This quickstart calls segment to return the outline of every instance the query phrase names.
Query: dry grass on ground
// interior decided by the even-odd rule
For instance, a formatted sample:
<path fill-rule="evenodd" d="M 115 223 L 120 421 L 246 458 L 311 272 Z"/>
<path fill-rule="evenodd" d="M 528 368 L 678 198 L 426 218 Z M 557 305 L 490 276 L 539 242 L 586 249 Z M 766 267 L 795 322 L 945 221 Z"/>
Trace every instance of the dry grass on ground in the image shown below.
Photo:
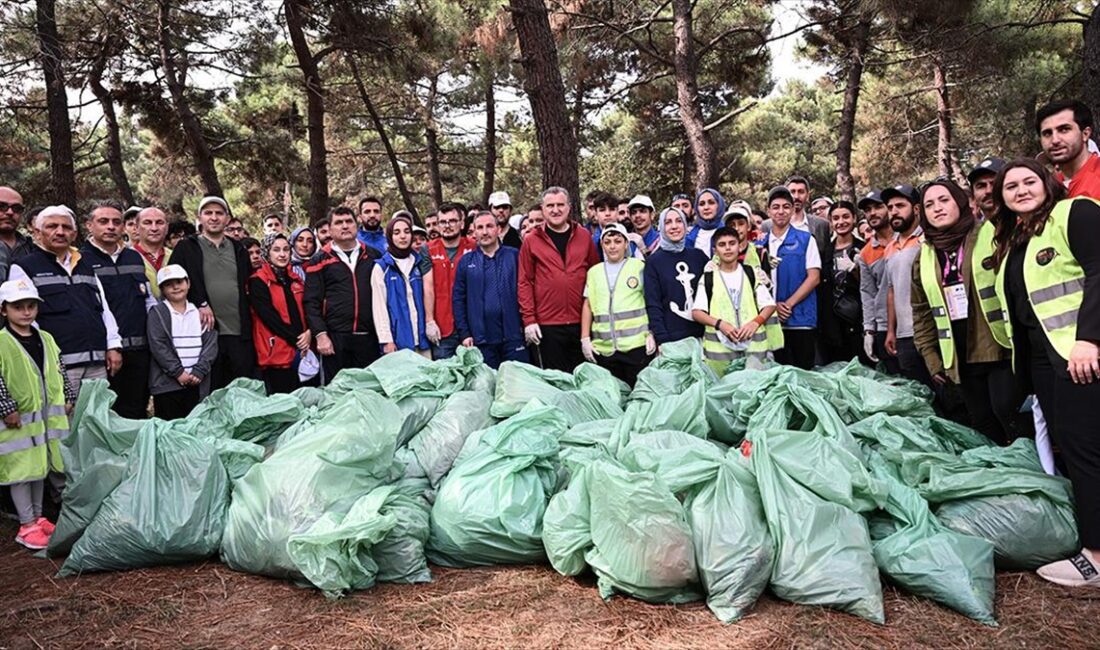
<path fill-rule="evenodd" d="M 0 648 L 421 648 L 824 648 L 847 647 L 886 648 L 1100 648 L 1100 639 L 1092 633 L 1100 616 L 1100 594 L 1075 594 L 1025 573 L 1001 573 L 997 583 L 998 628 L 985 627 L 934 604 L 886 587 L 887 626 L 878 626 L 831 610 L 791 605 L 766 595 L 751 614 L 737 625 L 721 625 L 701 603 L 682 606 L 654 606 L 624 597 L 602 602 L 590 579 L 568 579 L 543 566 L 459 570 L 434 568 L 434 583 L 414 586 L 383 585 L 335 602 L 282 581 L 237 573 L 216 562 L 63 579 L 55 577 L 57 563 L 35 558 L 12 542 L 13 526 L 0 525 Z"/>

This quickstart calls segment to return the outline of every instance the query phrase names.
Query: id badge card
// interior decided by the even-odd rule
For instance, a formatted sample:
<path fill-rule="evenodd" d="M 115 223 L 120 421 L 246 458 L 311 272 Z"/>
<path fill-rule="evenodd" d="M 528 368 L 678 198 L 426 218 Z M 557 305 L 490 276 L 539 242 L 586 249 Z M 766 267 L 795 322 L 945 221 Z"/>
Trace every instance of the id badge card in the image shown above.
<path fill-rule="evenodd" d="M 962 320 L 968 318 L 968 302 L 966 289 L 964 284 L 959 283 L 944 287 L 944 293 L 948 315 L 951 321 Z"/>

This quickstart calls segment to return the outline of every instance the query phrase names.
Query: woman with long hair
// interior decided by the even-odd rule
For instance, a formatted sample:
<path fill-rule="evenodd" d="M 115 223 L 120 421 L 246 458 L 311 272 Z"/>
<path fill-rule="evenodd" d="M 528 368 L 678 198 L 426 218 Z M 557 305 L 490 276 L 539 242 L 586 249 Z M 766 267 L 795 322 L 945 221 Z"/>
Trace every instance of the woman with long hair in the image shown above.
<path fill-rule="evenodd" d="M 998 205 L 991 263 L 997 272 L 996 291 L 1008 319 L 1014 369 L 1026 392 L 1036 393 L 1053 439 L 1060 448 L 1068 476 L 1073 486 L 1077 524 L 1082 550 L 1076 556 L 1041 567 L 1037 573 L 1047 580 L 1065 586 L 1100 586 L 1100 380 L 1100 204 L 1088 198 L 1063 199 L 1067 191 L 1038 161 L 1022 158 L 1009 163 L 998 175 L 993 189 Z"/>
<path fill-rule="evenodd" d="M 413 220 L 404 214 L 396 214 L 386 226 L 387 251 L 375 264 L 371 279 L 373 317 L 383 355 L 402 349 L 410 349 L 430 359 L 431 349 L 429 338 L 438 338 L 439 331 L 434 319 L 434 292 L 431 267 L 426 270 L 420 265 L 421 255 L 413 249 Z"/>
<path fill-rule="evenodd" d="M 979 313 L 980 289 L 975 281 L 972 260 L 976 252 L 979 226 L 965 191 L 951 180 L 938 180 L 923 187 L 921 216 L 924 241 L 913 269 L 911 301 L 914 325 L 914 343 L 924 360 L 943 408 L 950 414 L 950 403 L 959 403 L 954 388 L 961 395 L 970 426 L 1002 446 L 1029 432 L 1018 411 L 1024 399 L 1014 378 L 1009 360 L 1010 351 L 998 344 L 987 320 Z"/>
<path fill-rule="evenodd" d="M 826 356 L 829 361 L 848 361 L 857 357 L 866 364 L 871 365 L 863 354 L 864 340 L 862 307 L 858 258 L 865 242 L 857 237 L 856 226 L 857 207 L 848 200 L 841 200 L 827 206 L 827 214 L 835 236 L 826 246 L 825 258 L 831 260 L 832 277 L 829 286 L 828 302 L 821 311 L 822 319 L 821 326 Z"/>
<path fill-rule="evenodd" d="M 299 377 L 299 367 L 303 357 L 309 354 L 312 341 L 311 331 L 306 327 L 302 301 L 305 283 L 291 268 L 292 246 L 284 233 L 273 233 L 265 237 L 261 247 L 264 262 L 248 281 L 249 304 L 253 314 L 253 342 L 257 355 L 257 362 L 269 394 L 291 392 L 303 384 Z M 315 376 L 304 384 L 314 385 L 317 380 Z"/>

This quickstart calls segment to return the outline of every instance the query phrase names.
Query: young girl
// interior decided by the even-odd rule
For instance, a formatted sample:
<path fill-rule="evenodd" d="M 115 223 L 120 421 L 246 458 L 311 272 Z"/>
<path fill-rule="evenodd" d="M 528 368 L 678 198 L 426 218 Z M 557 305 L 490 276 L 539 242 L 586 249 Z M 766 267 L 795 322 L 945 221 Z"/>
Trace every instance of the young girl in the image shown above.
<path fill-rule="evenodd" d="M 439 331 L 433 316 L 434 300 L 432 271 L 421 269 L 419 254 L 413 250 L 412 220 L 400 212 L 386 225 L 387 251 L 375 264 L 371 279 L 373 316 L 383 354 L 388 354 L 400 349 L 410 349 L 430 359 L 431 353 L 429 337 Z"/>
<path fill-rule="evenodd" d="M 50 334 L 36 329 L 32 324 L 37 317 L 40 298 L 34 285 L 26 280 L 12 280 L 0 284 L 0 311 L 8 322 L 0 332 L 0 411 L 4 425 L 0 432 L 0 484 L 7 485 L 20 520 L 16 542 L 28 548 L 37 550 L 46 548 L 55 526 L 41 515 L 46 475 L 51 471 L 64 471 L 58 441 L 69 433 L 67 415 L 72 411 L 75 394 L 66 376 L 59 348 Z"/>

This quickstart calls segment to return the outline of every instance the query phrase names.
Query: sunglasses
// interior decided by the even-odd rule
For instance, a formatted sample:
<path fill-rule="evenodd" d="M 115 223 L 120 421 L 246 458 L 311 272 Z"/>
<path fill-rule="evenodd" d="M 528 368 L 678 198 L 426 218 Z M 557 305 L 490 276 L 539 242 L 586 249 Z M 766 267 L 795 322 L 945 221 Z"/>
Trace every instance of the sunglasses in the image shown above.
<path fill-rule="evenodd" d="M 13 213 L 20 214 L 24 211 L 25 207 L 23 204 L 17 203 L 9 203 L 0 201 L 0 213 L 7 212 L 5 211 L 11 210 Z"/>

